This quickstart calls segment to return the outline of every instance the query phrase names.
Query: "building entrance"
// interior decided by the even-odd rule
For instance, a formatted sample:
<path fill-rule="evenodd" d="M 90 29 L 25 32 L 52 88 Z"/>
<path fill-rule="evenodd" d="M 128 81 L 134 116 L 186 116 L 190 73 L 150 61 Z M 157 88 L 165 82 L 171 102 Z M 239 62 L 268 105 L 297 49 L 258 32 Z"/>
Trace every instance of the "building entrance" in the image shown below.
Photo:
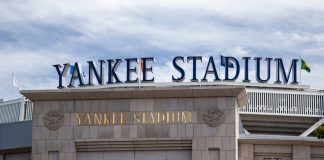
<path fill-rule="evenodd" d="M 165 150 L 167 151 L 117 151 L 97 152 L 78 152 L 77 155 L 77 160 L 90 160 L 88 159 L 97 160 L 110 160 L 114 159 L 119 160 L 191 160 L 192 158 L 192 151 L 190 150 L 173 150 L 169 151 Z"/>

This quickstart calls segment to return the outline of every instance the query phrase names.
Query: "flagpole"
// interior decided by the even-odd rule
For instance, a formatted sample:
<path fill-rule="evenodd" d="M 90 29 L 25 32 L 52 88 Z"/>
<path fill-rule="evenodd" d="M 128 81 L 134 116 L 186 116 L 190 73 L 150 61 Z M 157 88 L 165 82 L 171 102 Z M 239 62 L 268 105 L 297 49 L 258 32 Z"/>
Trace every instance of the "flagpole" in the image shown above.
<path fill-rule="evenodd" d="M 219 64 L 219 77 L 221 80 L 221 58 L 222 60 L 221 56 L 221 52 L 219 50 L 219 59 L 220 57 Z"/>
<path fill-rule="evenodd" d="M 11 76 L 12 80 L 11 82 L 12 88 L 12 97 L 11 97 L 13 100 L 13 82 L 14 82 L 13 78 L 14 76 L 14 72 L 12 72 L 12 78 Z"/>
<path fill-rule="evenodd" d="M 301 56 L 299 56 L 300 60 L 300 64 L 301 64 L 299 69 L 300 69 L 299 75 L 300 73 L 299 77 L 300 81 L 300 86 L 302 84 L 301 77 L 301 67 L 302 63 L 301 60 Z"/>

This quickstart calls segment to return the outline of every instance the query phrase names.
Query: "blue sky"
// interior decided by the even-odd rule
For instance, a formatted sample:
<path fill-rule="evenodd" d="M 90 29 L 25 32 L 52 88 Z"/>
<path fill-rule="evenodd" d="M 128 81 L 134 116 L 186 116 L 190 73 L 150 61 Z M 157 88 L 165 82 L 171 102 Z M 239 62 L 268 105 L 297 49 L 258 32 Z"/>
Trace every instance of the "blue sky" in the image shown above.
<path fill-rule="evenodd" d="M 177 55 L 187 56 L 191 55 L 216 56 L 220 50 L 225 55 L 235 56 L 239 58 L 243 56 L 280 57 L 288 61 L 301 56 L 310 64 L 312 71 L 309 75 L 305 71 L 302 75 L 302 83 L 317 89 L 324 89 L 323 61 L 324 57 L 324 1 L 258 1 L 249 0 L 239 3 L 233 0 L 215 1 L 176 1 L 168 2 L 163 0 L 159 1 L 116 1 L 112 0 L 106 1 L 73 1 L 53 0 L 43 1 L 27 0 L 23 2 L 14 0 L 0 2 L 0 82 L 0 97 L 7 99 L 18 96 L 16 89 L 12 97 L 11 84 L 11 73 L 13 72 L 24 89 L 39 89 L 56 88 L 58 81 L 55 69 L 52 65 L 78 61 L 84 65 L 88 59 L 95 61 L 101 59 L 135 57 L 140 55 L 155 57 L 156 61 L 154 68 L 158 82 L 171 81 L 170 68 L 172 58 Z M 202 70 L 204 65 L 197 68 Z"/>

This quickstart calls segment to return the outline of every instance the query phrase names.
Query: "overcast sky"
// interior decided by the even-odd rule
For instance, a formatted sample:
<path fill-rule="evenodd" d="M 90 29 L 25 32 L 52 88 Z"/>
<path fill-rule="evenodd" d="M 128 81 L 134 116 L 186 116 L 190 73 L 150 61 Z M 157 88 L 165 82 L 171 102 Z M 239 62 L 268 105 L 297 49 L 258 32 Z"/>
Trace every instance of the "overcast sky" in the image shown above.
<path fill-rule="evenodd" d="M 58 79 L 55 69 L 52 65 L 78 61 L 86 67 L 86 61 L 91 60 L 96 61 L 102 59 L 136 57 L 155 57 L 154 73 L 157 82 L 166 82 L 171 80 L 171 73 L 177 74 L 171 66 L 172 58 L 178 55 L 185 56 L 194 55 L 207 57 L 212 56 L 218 57 L 219 51 L 228 56 L 234 56 L 240 59 L 244 56 L 279 57 L 290 63 L 291 59 L 301 56 L 307 61 L 311 68 L 311 73 L 302 72 L 302 84 L 311 85 L 311 88 L 324 89 L 324 75 L 323 71 L 324 63 L 324 1 L 312 1 L 308 0 L 288 1 L 281 0 L 277 1 L 239 1 L 235 0 L 213 1 L 168 1 L 164 0 L 158 1 L 140 1 L 114 0 L 104 1 L 100 0 L 82 1 L 50 0 L 42 1 L 24 0 L 12 0 L 8 1 L 0 1 L 0 98 L 9 99 L 19 96 L 16 88 L 12 97 L 12 82 L 11 77 L 12 71 L 24 89 L 41 89 L 56 88 L 58 84 Z M 198 69 L 203 71 L 208 60 L 204 59 L 203 63 L 199 63 Z M 251 80 L 255 73 L 251 68 Z M 190 72 L 190 66 L 184 67 Z M 122 79 L 126 74 L 121 74 Z"/>

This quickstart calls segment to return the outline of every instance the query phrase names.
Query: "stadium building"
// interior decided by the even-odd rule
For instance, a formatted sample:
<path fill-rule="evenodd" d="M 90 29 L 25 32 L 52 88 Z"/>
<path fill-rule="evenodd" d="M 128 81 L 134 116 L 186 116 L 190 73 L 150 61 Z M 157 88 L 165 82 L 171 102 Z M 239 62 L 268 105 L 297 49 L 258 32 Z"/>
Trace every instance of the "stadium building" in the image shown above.
<path fill-rule="evenodd" d="M 324 160 L 324 141 L 317 139 L 314 135 L 314 130 L 324 122 L 324 92 L 317 90 L 312 90 L 309 86 L 299 85 L 263 84 L 226 82 L 189 82 L 185 83 L 128 84 L 66 89 L 44 90 L 25 90 L 21 92 L 25 98 L 0 103 L 0 160 L 92 160 L 100 160 L 116 159 L 125 160 L 238 160 Z"/>

